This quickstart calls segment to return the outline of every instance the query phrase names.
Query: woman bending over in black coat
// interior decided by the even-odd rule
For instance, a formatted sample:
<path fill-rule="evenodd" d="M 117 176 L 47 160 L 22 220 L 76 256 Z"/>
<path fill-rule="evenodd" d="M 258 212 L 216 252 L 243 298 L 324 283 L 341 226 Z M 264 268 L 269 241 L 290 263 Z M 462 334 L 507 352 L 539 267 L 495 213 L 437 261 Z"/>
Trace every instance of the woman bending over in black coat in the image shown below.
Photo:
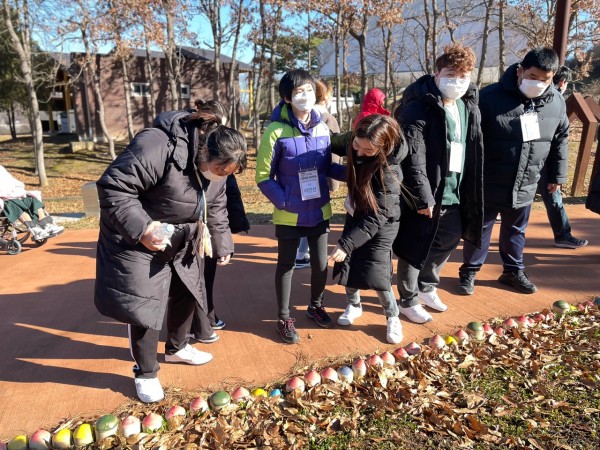
<path fill-rule="evenodd" d="M 402 172 L 399 163 L 406 155 L 406 147 L 399 126 L 395 120 L 386 116 L 375 114 L 361 119 L 353 132 L 347 154 L 348 161 L 347 172 L 348 196 L 345 205 L 347 211 L 343 233 L 330 257 L 335 262 L 334 277 L 341 274 L 339 284 L 345 285 L 348 302 L 346 310 L 337 320 L 339 325 L 348 326 L 362 314 L 359 289 L 375 289 L 387 319 L 386 341 L 396 344 L 402 341 L 402 327 L 398 317 L 399 313 L 392 287 L 392 245 L 399 227 Z"/>

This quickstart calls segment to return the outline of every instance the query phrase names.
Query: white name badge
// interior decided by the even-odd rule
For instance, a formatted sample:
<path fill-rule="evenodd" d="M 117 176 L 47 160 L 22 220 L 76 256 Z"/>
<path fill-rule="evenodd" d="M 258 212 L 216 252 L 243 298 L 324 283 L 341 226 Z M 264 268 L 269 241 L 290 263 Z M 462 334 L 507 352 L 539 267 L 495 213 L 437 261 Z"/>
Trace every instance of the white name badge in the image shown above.
<path fill-rule="evenodd" d="M 541 137 L 540 132 L 539 123 L 539 119 L 537 113 L 533 113 L 529 112 L 531 113 L 526 113 L 520 116 L 521 130 L 522 128 L 523 141 L 526 142 L 538 139 Z"/>
<path fill-rule="evenodd" d="M 319 198 L 321 197 L 319 182 L 318 173 L 316 169 L 312 169 L 308 170 L 303 170 L 298 173 L 301 192 L 301 197 L 303 201 Z"/>
<path fill-rule="evenodd" d="M 458 142 L 451 142 L 450 155 L 449 166 L 449 170 L 453 172 L 460 173 L 462 172 L 462 168 L 463 156 L 464 149 L 462 143 Z"/>

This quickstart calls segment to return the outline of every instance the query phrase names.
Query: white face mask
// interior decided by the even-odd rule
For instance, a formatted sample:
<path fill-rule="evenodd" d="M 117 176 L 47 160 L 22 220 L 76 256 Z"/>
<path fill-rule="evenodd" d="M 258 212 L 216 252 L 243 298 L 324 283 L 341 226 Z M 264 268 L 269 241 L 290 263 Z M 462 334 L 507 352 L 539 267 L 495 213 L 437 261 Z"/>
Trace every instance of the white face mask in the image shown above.
<path fill-rule="evenodd" d="M 455 100 L 463 96 L 467 91 L 469 87 L 470 83 L 470 78 L 444 77 L 439 77 L 439 89 L 445 99 L 451 100 Z"/>
<path fill-rule="evenodd" d="M 549 85 L 549 84 L 536 80 L 532 80 L 523 78 L 519 87 L 520 91 L 528 98 L 533 99 L 531 98 L 536 98 L 540 96 L 545 92 Z"/>
<path fill-rule="evenodd" d="M 299 110 L 303 112 L 307 112 L 312 110 L 316 102 L 315 91 L 305 91 L 296 94 L 292 98 L 291 102 L 294 107 Z"/>
<path fill-rule="evenodd" d="M 209 170 L 205 171 L 201 171 L 201 173 L 207 180 L 212 181 L 220 181 L 226 178 L 226 176 L 217 175 Z"/>

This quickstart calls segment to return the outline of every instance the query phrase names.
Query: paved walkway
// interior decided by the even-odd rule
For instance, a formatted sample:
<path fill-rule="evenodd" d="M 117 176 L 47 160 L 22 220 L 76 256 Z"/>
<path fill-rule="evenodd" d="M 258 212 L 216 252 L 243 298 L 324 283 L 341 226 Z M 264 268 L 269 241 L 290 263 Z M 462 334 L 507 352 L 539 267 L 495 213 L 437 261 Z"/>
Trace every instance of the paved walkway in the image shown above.
<path fill-rule="evenodd" d="M 96 230 L 68 231 L 39 248 L 27 245 L 19 256 L 0 255 L 0 346 L 0 441 L 21 433 L 30 434 L 40 427 L 50 428 L 65 419 L 82 414 L 103 414 L 116 408 L 135 395 L 125 325 L 98 315 L 92 301 L 95 267 Z M 301 338 L 301 344 L 290 346 L 280 343 L 275 330 L 276 309 L 273 288 L 276 253 L 273 226 L 253 226 L 250 235 L 236 236 L 236 256 L 232 264 L 218 270 L 215 296 L 219 315 L 227 324 L 218 342 L 209 345 L 197 344 L 200 348 L 213 352 L 215 358 L 209 365 L 198 367 L 163 363 L 160 377 L 163 384 L 188 390 L 215 389 L 223 384 L 252 386 L 261 385 L 285 376 L 298 361 L 303 364 L 355 352 L 363 354 L 395 348 L 385 343 L 385 320 L 373 292 L 363 294 L 365 315 L 350 329 L 321 330 L 303 314 L 309 297 L 309 269 L 299 270 L 294 276 L 293 308 Z M 592 243 L 584 249 L 568 250 L 554 248 L 544 211 L 534 211 L 528 231 L 526 262 L 530 276 L 540 289 L 535 295 L 523 295 L 504 289 L 496 280 L 501 271 L 495 244 L 477 282 L 475 294 L 470 297 L 455 295 L 460 254 L 459 248 L 444 271 L 440 292 L 450 308 L 447 312 L 434 314 L 434 321 L 424 326 L 404 322 L 405 343 L 422 340 L 434 333 L 448 333 L 469 321 L 532 312 L 548 306 L 556 299 L 580 302 L 600 293 L 600 217 L 588 211 L 581 205 L 567 207 L 576 236 L 589 239 Z M 335 318 L 345 307 L 342 287 L 330 283 L 325 302 Z M 334 225 L 330 243 L 334 243 L 342 228 Z"/>

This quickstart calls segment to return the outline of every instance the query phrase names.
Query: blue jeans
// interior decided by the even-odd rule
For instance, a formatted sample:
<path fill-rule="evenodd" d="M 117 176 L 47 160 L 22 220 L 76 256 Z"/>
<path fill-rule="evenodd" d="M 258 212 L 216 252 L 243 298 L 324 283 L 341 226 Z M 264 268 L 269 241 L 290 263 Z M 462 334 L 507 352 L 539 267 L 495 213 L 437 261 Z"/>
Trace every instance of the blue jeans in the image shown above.
<path fill-rule="evenodd" d="M 559 241 L 571 237 L 571 226 L 566 211 L 564 207 L 560 190 L 553 193 L 548 192 L 548 179 L 546 167 L 544 165 L 540 174 L 537 191 L 541 196 L 545 206 L 549 222 L 553 231 L 555 241 Z"/>
<path fill-rule="evenodd" d="M 398 317 L 399 312 L 395 296 L 391 287 L 388 291 L 375 291 L 377 295 L 381 305 L 387 318 L 394 317 Z M 361 302 L 360 299 L 360 291 L 357 289 L 346 287 L 346 294 L 348 302 L 354 306 L 359 307 Z"/>
<path fill-rule="evenodd" d="M 482 235 L 482 245 L 480 249 L 468 241 L 464 241 L 463 254 L 463 263 L 458 273 L 478 272 L 484 263 L 488 253 L 492 231 L 498 213 L 500 213 L 502 220 L 500 225 L 499 252 L 503 262 L 504 272 L 516 272 L 525 268 L 523 261 L 523 255 L 525 244 L 525 233 L 530 215 L 531 205 L 516 209 L 484 208 L 484 219 Z"/>

